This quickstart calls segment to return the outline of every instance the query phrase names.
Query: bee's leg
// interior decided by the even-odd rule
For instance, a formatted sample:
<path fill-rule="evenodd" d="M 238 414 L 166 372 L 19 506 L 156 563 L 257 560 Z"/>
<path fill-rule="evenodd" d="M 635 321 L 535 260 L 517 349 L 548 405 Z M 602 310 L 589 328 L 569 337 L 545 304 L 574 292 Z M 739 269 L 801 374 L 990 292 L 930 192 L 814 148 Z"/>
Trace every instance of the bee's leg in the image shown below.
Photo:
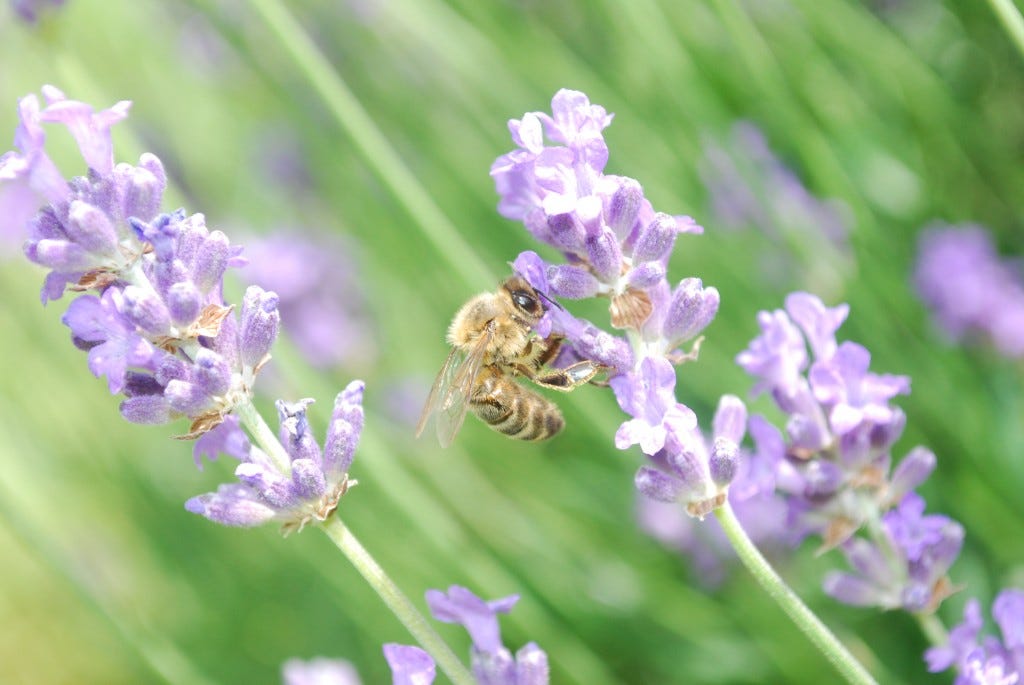
<path fill-rule="evenodd" d="M 545 387 L 567 392 L 571 391 L 578 386 L 589 382 L 600 372 L 607 369 L 605 365 L 589 360 L 584 360 L 561 369 L 550 369 L 538 374 L 529 377 L 535 384 Z"/>
<path fill-rule="evenodd" d="M 565 336 L 554 334 L 544 340 L 545 349 L 538 357 L 536 363 L 536 368 L 539 369 L 548 364 L 556 358 L 561 348 Z"/>

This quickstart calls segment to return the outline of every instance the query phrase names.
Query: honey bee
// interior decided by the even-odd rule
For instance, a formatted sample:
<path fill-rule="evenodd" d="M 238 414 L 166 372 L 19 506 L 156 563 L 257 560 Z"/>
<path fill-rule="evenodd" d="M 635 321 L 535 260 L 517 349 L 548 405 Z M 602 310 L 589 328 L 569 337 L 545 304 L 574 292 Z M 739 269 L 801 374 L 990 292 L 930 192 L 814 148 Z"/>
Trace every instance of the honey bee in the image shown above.
<path fill-rule="evenodd" d="M 469 409 L 495 430 L 515 439 L 537 441 L 552 437 L 564 427 L 564 420 L 558 407 L 553 402 L 516 382 L 515 376 L 523 376 L 539 386 L 567 392 L 591 380 L 607 367 L 587 359 L 561 369 L 545 369 L 546 365 L 556 357 L 562 342 L 561 336 L 536 337 L 532 330 L 546 311 L 541 296 L 522 276 L 512 276 L 504 281 L 496 292 L 477 295 L 459 309 L 448 330 L 447 339 L 452 348 L 432 387 L 415 434 L 421 435 L 431 415 L 436 414 L 437 440 L 445 447 L 451 444 Z"/>

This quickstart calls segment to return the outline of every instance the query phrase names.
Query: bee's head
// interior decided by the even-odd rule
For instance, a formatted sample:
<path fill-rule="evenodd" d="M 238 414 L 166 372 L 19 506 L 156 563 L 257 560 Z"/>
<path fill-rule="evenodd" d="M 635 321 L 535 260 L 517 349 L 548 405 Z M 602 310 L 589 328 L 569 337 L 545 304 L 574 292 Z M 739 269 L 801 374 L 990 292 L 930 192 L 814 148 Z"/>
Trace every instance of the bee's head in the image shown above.
<path fill-rule="evenodd" d="M 507 295 L 516 309 L 530 319 L 536 321 L 544 314 L 545 308 L 542 301 L 542 295 L 535 290 L 522 276 L 513 276 L 503 282 L 501 288 Z"/>

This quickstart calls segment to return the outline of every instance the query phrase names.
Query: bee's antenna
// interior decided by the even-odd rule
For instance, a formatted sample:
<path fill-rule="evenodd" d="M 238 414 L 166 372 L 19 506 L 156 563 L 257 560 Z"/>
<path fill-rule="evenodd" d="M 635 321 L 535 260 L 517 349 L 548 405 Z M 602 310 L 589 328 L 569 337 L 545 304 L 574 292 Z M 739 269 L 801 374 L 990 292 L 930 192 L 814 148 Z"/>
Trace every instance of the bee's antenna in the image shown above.
<path fill-rule="evenodd" d="M 553 305 L 559 309 L 564 311 L 564 307 L 557 302 L 548 297 L 546 294 L 540 291 L 536 291 L 539 296 L 544 300 L 552 305 Z"/>

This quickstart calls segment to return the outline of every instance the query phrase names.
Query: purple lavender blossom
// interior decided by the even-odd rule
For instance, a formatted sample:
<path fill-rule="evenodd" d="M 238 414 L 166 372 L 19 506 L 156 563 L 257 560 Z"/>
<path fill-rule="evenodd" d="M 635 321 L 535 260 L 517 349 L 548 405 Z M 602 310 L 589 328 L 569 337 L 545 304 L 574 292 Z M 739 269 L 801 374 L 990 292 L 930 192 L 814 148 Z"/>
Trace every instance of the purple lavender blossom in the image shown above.
<path fill-rule="evenodd" d="M 0 161 L 0 206 L 15 222 L 22 219 L 26 205 L 48 203 L 30 220 L 23 251 L 30 260 L 49 269 L 42 291 L 43 302 L 61 297 L 66 289 L 79 292 L 96 289 L 98 295 L 84 295 L 72 302 L 63 318 L 76 345 L 88 351 L 89 369 L 97 376 L 106 376 L 111 394 L 125 393 L 120 412 L 126 419 L 139 423 L 162 423 L 186 416 L 192 423 L 186 438 L 196 438 L 218 424 L 240 402 L 249 402 L 255 377 L 267 360 L 278 329 L 277 295 L 253 286 L 247 290 L 237 322 L 221 294 L 225 269 L 241 264 L 240 251 L 221 231 L 208 231 L 203 215 L 159 212 L 166 179 L 160 160 L 145 153 L 137 166 L 114 164 L 110 127 L 127 116 L 127 100 L 99 113 L 85 103 L 67 99 L 60 91 L 47 85 L 42 91 L 47 104 L 42 110 L 34 95 L 19 101 L 21 122 L 15 140 L 21 152 L 8 152 Z M 64 123 L 74 138 L 89 169 L 88 176 L 64 181 L 46 154 L 42 122 Z"/>
<path fill-rule="evenodd" d="M 47 107 L 41 108 L 37 95 L 29 94 L 18 102 L 19 125 L 15 132 L 14 145 L 18 150 L 5 153 L 0 157 L 0 205 L 5 221 L 0 234 L 3 245 L 20 245 L 28 235 L 28 223 L 40 206 L 46 203 L 61 203 L 67 199 L 71 191 L 63 175 L 45 152 L 45 133 L 42 124 L 48 121 L 59 121 L 75 132 L 87 165 L 97 163 L 108 172 L 106 160 L 97 158 L 96 150 L 102 148 L 102 139 L 105 135 L 109 140 L 109 125 L 126 116 L 131 102 L 123 101 L 95 116 L 89 106 L 73 101 L 68 101 L 62 92 L 52 86 L 44 86 L 42 92 Z M 96 133 L 91 140 L 87 134 L 88 130 Z M 97 121 L 105 123 L 105 129 L 98 125 Z"/>
<path fill-rule="evenodd" d="M 187 501 L 184 508 L 214 522 L 229 526 L 254 527 L 273 520 L 280 521 L 284 534 L 303 529 L 309 522 L 326 520 L 337 508 L 340 498 L 356 481 L 349 479 L 348 474 L 363 426 L 362 400 L 364 385 L 362 381 L 353 381 L 337 396 L 323 449 L 312 435 L 305 410 L 314 400 L 305 399 L 295 403 L 278 402 L 281 443 L 289 459 L 286 470 L 268 455 L 236 434 L 237 427 L 220 428 L 226 435 L 218 435 L 217 444 L 248 448 L 235 471 L 240 483 L 221 485 L 217 492 L 200 495 Z"/>
<path fill-rule="evenodd" d="M 943 671 L 952 667 L 957 671 L 956 685 L 1012 685 L 1019 682 L 1024 670 L 1024 591 L 1016 589 L 1003 590 L 997 597 L 992 608 L 992 615 L 1000 629 L 1002 639 L 987 634 L 979 643 L 979 637 L 983 624 L 979 602 L 975 599 L 969 600 L 965 606 L 963 622 L 951 629 L 947 644 L 926 650 L 924 657 L 930 672 Z"/>
<path fill-rule="evenodd" d="M 735 477 L 729 485 L 728 495 L 730 504 L 751 540 L 762 549 L 789 547 L 794 541 L 789 529 L 787 502 L 775 489 L 775 443 L 781 444 L 781 435 L 760 417 L 754 416 L 748 421 L 748 428 L 757 448 L 753 451 L 743 450 L 736 462 L 737 468 Z M 685 555 L 693 565 L 697 581 L 712 588 L 723 580 L 730 565 L 734 564 L 736 557 L 717 519 L 698 521 L 674 500 L 670 502 L 657 501 L 641 493 L 637 498 L 637 520 L 641 529 L 667 547 Z M 711 450 L 712 439 L 704 438 L 705 450 Z"/>
<path fill-rule="evenodd" d="M 825 592 L 844 603 L 861 606 L 875 606 L 885 609 L 901 609 L 911 612 L 932 611 L 955 590 L 945 574 L 961 550 L 964 534 L 962 526 L 947 517 L 939 515 L 924 516 L 924 500 L 914 493 L 908 493 L 898 507 L 884 514 L 882 523 L 885 539 L 883 544 L 873 543 L 861 538 L 853 538 L 843 545 L 843 552 L 856 573 L 832 572 L 825 577 Z"/>
<path fill-rule="evenodd" d="M 247 282 L 260 285 L 277 293 L 282 325 L 306 359 L 316 368 L 330 368 L 342 365 L 361 367 L 373 362 L 376 352 L 374 329 L 355 258 L 353 245 L 337 237 L 282 233 L 250 241 L 245 245 L 249 264 L 240 274 Z"/>
<path fill-rule="evenodd" d="M 429 590 L 426 595 L 427 603 L 435 619 L 445 622 L 462 624 L 472 637 L 471 664 L 473 673 L 479 682 L 488 685 L 546 685 L 549 681 L 549 668 L 546 654 L 534 643 L 529 643 L 513 654 L 502 645 L 497 617 L 497 613 L 508 613 L 520 597 L 515 595 L 488 602 L 481 599 L 465 588 L 451 585 L 447 593 L 436 590 Z"/>
<path fill-rule="evenodd" d="M 740 400 L 733 396 L 724 396 L 720 401 L 714 422 L 715 430 L 710 446 L 697 429 L 696 418 L 692 416 L 685 420 L 677 420 L 674 426 L 668 422 L 680 410 L 671 408 L 663 414 L 662 425 L 654 426 L 636 419 L 624 424 L 619 433 L 639 432 L 641 439 L 651 440 L 650 436 L 666 435 L 659 447 L 656 439 L 641 448 L 651 457 L 653 466 L 641 466 L 635 477 L 636 488 L 643 494 L 657 501 L 683 503 L 689 515 L 702 518 L 725 501 L 726 491 L 736 474 L 739 457 L 739 444 L 746 430 L 746 408 Z M 647 407 L 657 403 L 641 397 Z M 644 363 L 650 367 L 655 360 L 649 357 Z M 671 367 L 666 360 L 657 360 L 666 365 L 671 373 Z M 617 434 L 617 447 L 621 437 Z"/>
<path fill-rule="evenodd" d="M 690 409 L 675 399 L 675 365 L 696 359 L 702 333 L 718 311 L 719 293 L 696 278 L 682 279 L 674 289 L 667 280 L 667 265 L 680 233 L 700 233 L 704 230 L 691 218 L 655 212 L 637 180 L 603 173 L 610 155 L 602 133 L 613 117 L 578 91 L 559 90 L 552 99 L 552 115 L 534 111 L 508 123 L 517 149 L 498 158 L 490 169 L 500 198 L 499 213 L 508 218 L 521 220 L 533 237 L 560 252 L 566 263 L 549 263 L 533 252 L 522 252 L 512 265 L 539 292 L 568 299 L 608 297 L 611 327 L 628 331 L 628 337 L 614 336 L 589 322 L 575 318 L 560 306 L 550 307 L 535 329 L 539 336 L 558 335 L 566 340 L 555 366 L 587 358 L 609 367 L 610 381 L 621 408 L 630 416 L 616 432 L 615 445 L 623 450 L 637 443 L 658 467 L 638 473 L 638 486 L 656 492 L 659 497 L 680 500 L 701 517 L 724 500 L 725 489 L 735 472 L 735 450 L 709 450 L 690 447 L 696 434 L 696 418 Z"/>
<path fill-rule="evenodd" d="M 706 139 L 699 170 L 710 197 L 710 209 L 716 227 L 735 232 L 752 231 L 764 237 L 764 249 L 757 249 L 759 265 L 768 280 L 784 286 L 801 285 L 792 282 L 793 274 L 802 274 L 806 286 L 825 293 L 837 291 L 845 274 L 849 272 L 852 256 L 849 245 L 850 212 L 844 204 L 835 200 L 821 200 L 811 193 L 796 174 L 772 151 L 764 134 L 751 122 L 739 122 L 732 127 L 729 136 L 723 140 Z"/>
<path fill-rule="evenodd" d="M 698 233 L 703 230 L 690 218 L 656 214 L 635 179 L 602 174 L 609 155 L 601 133 L 613 118 L 601 106 L 591 104 L 584 93 L 562 89 L 552 98 L 552 116 L 540 112 L 526 113 L 522 120 L 510 120 L 509 127 L 518 149 L 497 159 L 490 170 L 500 196 L 499 211 L 506 218 L 522 220 L 534 237 L 562 252 L 569 264 L 548 267 L 546 276 L 552 295 L 573 299 L 602 295 L 611 298 L 610 309 L 613 327 L 638 329 L 652 312 L 648 288 L 664 279 L 667 262 L 679 232 Z M 545 146 L 544 135 L 554 144 Z"/>
<path fill-rule="evenodd" d="M 388 643 L 383 646 L 384 655 L 392 671 L 393 685 L 432 685 L 436 676 L 436 667 L 430 655 L 419 647 Z"/>
<path fill-rule="evenodd" d="M 920 238 L 914 280 L 919 295 L 931 311 L 939 327 L 955 341 L 987 338 L 1001 354 L 1011 358 L 1024 357 L 1024 273 L 1017 262 L 1000 259 L 988 231 L 977 225 L 955 226 L 935 225 L 923 231 Z"/>
<path fill-rule="evenodd" d="M 946 574 L 962 547 L 963 527 L 944 516 L 924 515 L 924 501 L 912 491 L 935 469 L 935 455 L 920 446 L 910 451 L 894 470 L 891 448 L 905 427 L 905 414 L 890 403 L 896 395 L 910 392 L 908 377 L 870 373 L 870 352 L 853 342 L 836 342 L 835 333 L 850 312 L 845 304 L 830 309 L 807 292 L 788 295 L 785 310 L 759 313 L 761 333 L 737 359 L 737 363 L 757 379 L 754 392 L 768 392 L 787 417 L 784 435 L 759 416 L 751 418 L 751 431 L 757 435 L 760 483 L 771 482 L 788 503 L 789 534 L 794 543 L 812 534 L 821 535 L 824 549 L 840 546 L 854 572 L 830 572 L 825 581 L 825 590 L 837 600 L 856 605 L 901 608 L 911 612 L 932 611 L 955 590 Z M 881 518 L 870 539 L 855 536 L 864 523 Z"/>
<path fill-rule="evenodd" d="M 361 685 L 361 681 L 355 668 L 348 662 L 344 660 L 319 657 L 306 661 L 299 659 L 291 659 L 285 662 L 282 667 L 282 679 L 284 685 Z"/>

